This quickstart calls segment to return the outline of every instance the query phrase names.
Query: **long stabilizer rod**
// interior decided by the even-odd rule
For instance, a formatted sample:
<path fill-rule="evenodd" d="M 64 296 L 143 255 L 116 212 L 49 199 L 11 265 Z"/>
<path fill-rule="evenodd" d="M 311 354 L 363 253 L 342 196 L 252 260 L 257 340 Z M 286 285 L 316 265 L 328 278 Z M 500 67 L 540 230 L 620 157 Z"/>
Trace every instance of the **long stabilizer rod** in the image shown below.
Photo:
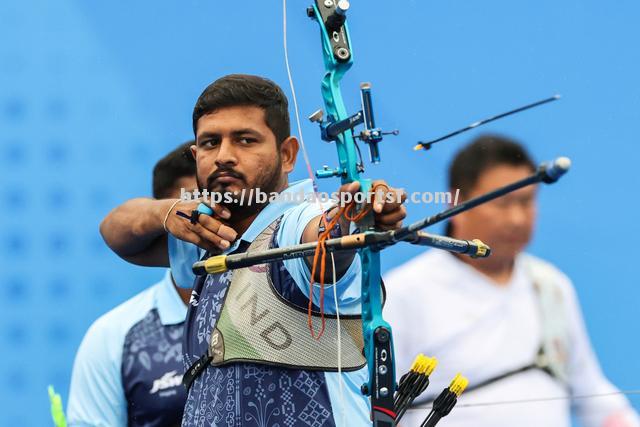
<path fill-rule="evenodd" d="M 205 260 L 194 263 L 193 272 L 198 275 L 221 273 L 225 271 L 264 263 L 296 258 L 313 256 L 317 248 L 318 242 L 310 242 L 282 248 L 277 248 L 260 251 L 239 253 L 237 254 L 213 256 Z M 407 234 L 402 241 L 421 246 L 427 246 L 452 252 L 469 255 L 473 257 L 487 257 L 490 253 L 490 248 L 479 240 L 464 240 L 430 234 L 419 231 Z M 392 232 L 366 232 L 325 240 L 325 246 L 328 253 L 344 251 L 352 251 L 366 247 L 380 248 L 392 245 L 398 242 L 393 236 Z"/>
<path fill-rule="evenodd" d="M 528 177 L 472 199 L 466 201 L 449 209 L 394 231 L 393 233 L 397 240 L 404 240 L 406 235 L 411 235 L 417 231 L 435 224 L 485 203 L 527 186 L 541 182 L 549 184 L 555 182 L 568 171 L 571 165 L 571 160 L 566 157 L 559 157 L 553 161 L 541 164 L 536 172 Z"/>
<path fill-rule="evenodd" d="M 555 182 L 568 171 L 571 165 L 570 159 L 561 156 L 552 162 L 542 164 L 534 174 L 521 180 L 462 203 L 449 209 L 394 231 L 361 233 L 325 240 L 326 252 L 352 251 L 365 247 L 372 247 L 378 250 L 402 241 L 418 245 L 441 249 L 456 253 L 467 254 L 473 257 L 487 257 L 490 253 L 490 248 L 479 240 L 463 240 L 429 234 L 420 230 L 521 188 L 540 182 L 549 183 Z M 263 251 L 238 253 L 238 254 L 213 256 L 205 260 L 194 263 L 192 268 L 195 274 L 199 275 L 220 273 L 228 270 L 246 267 L 263 263 L 312 256 L 317 248 L 318 242 L 311 242 L 282 248 L 276 248 Z"/>

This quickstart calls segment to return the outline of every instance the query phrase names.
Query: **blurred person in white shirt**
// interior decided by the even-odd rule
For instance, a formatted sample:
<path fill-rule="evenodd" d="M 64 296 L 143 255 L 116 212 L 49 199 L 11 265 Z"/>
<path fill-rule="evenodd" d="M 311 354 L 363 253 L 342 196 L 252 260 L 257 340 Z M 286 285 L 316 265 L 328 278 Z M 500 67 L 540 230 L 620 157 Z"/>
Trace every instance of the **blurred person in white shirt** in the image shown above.
<path fill-rule="evenodd" d="M 384 315 L 393 327 L 398 377 L 409 369 L 416 355 L 420 353 L 438 358 L 439 366 L 431 376 L 431 385 L 401 420 L 401 426 L 418 426 L 429 412 L 430 403 L 459 371 L 468 377 L 470 388 L 444 422 L 449 427 L 515 427 L 571 427 L 571 414 L 575 415 L 583 427 L 639 427 L 640 421 L 628 401 L 604 376 L 591 346 L 574 289 L 569 278 L 550 263 L 523 252 L 532 236 L 536 218 L 536 186 L 529 186 L 451 218 L 447 231 L 449 236 L 462 239 L 478 238 L 489 245 L 493 251 L 488 258 L 475 259 L 438 250 L 427 251 L 389 272 L 384 279 L 388 293 Z M 470 199 L 530 175 L 536 168 L 526 150 L 515 141 L 496 135 L 486 135 L 478 138 L 459 152 L 450 166 L 449 179 L 450 189 L 460 189 L 461 200 Z M 589 399 L 580 395 L 609 394 Z M 510 404 L 472 405 L 510 401 Z"/>

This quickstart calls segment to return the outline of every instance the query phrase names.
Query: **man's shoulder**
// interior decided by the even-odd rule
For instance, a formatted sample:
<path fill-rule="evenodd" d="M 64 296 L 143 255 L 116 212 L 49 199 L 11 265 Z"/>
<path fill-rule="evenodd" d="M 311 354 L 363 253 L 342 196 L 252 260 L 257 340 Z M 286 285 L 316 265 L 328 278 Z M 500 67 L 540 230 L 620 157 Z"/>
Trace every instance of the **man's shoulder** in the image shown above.
<path fill-rule="evenodd" d="M 558 277 L 568 281 L 569 279 L 567 275 L 555 265 L 549 261 L 539 257 L 532 254 L 523 252 L 518 257 L 518 261 L 522 263 L 526 268 L 546 274 L 552 275 Z"/>
<path fill-rule="evenodd" d="M 332 203 L 322 203 L 319 201 L 315 201 L 306 199 L 298 203 L 294 204 L 285 208 L 282 213 L 282 219 L 292 217 L 298 218 L 305 217 L 314 217 L 319 215 L 325 210 L 327 210 L 331 207 L 336 205 Z"/>
<path fill-rule="evenodd" d="M 155 296 L 160 283 L 156 283 L 110 310 L 95 320 L 89 328 L 85 338 L 91 336 L 96 336 L 109 341 L 116 340 L 123 340 L 128 330 L 134 325 L 144 318 L 148 312 L 154 308 Z"/>
<path fill-rule="evenodd" d="M 538 281 L 546 283 L 552 283 L 561 288 L 566 292 L 574 292 L 572 283 L 569 277 L 561 270 L 551 262 L 529 253 L 521 253 L 518 257 L 518 262 L 524 267 L 526 272 L 531 276 L 534 281 Z"/>

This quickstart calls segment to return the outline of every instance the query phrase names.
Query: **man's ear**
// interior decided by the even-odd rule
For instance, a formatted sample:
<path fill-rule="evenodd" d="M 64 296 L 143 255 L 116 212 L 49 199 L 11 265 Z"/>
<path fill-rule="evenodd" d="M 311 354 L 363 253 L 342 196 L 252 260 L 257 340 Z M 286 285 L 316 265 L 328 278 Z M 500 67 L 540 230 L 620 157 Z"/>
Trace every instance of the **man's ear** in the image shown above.
<path fill-rule="evenodd" d="M 292 172 L 295 166 L 298 150 L 299 152 L 299 143 L 296 137 L 290 136 L 281 143 L 279 148 L 282 162 L 282 171 L 286 173 Z"/>
<path fill-rule="evenodd" d="M 460 224 L 459 224 L 461 220 L 461 215 L 455 215 L 449 219 L 450 222 L 453 229 L 460 229 Z"/>
<path fill-rule="evenodd" d="M 195 145 L 190 145 L 189 149 L 190 149 L 191 156 L 192 156 L 194 160 L 196 160 L 197 146 L 197 145 L 193 144 Z"/>
<path fill-rule="evenodd" d="M 454 230 L 458 229 L 459 231 L 461 222 L 464 221 L 463 215 L 455 215 L 449 219 L 451 226 Z M 449 189 L 450 194 L 454 194 L 458 190 L 454 189 Z M 459 197 L 459 198 L 457 202 L 459 204 L 461 203 L 461 199 L 463 198 L 461 193 L 460 192 Z M 451 203 L 448 207 L 449 208 L 453 208 L 455 204 Z"/>

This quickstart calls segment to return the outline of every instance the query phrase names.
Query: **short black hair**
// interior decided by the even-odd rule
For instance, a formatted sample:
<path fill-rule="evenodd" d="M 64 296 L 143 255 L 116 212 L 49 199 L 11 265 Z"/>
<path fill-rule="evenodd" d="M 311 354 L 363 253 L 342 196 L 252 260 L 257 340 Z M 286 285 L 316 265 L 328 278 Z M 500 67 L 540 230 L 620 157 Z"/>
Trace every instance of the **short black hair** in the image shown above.
<path fill-rule="evenodd" d="M 532 172 L 536 170 L 534 161 L 522 144 L 513 139 L 498 134 L 483 134 L 458 151 L 449 167 L 448 176 L 449 189 L 459 189 L 461 194 L 468 193 L 474 188 L 482 174 L 495 166 L 504 165 L 517 167 L 522 166 L 528 167 Z M 451 221 L 447 225 L 447 235 L 451 236 L 452 228 Z"/>
<path fill-rule="evenodd" d="M 158 161 L 154 167 L 152 185 L 153 197 L 157 199 L 167 198 L 174 187 L 177 180 L 183 177 L 196 176 L 196 164 L 189 147 L 195 144 L 195 141 L 191 140 L 182 144 Z"/>
<path fill-rule="evenodd" d="M 240 74 L 231 74 L 218 79 L 208 86 L 199 97 L 193 110 L 192 121 L 194 135 L 197 135 L 197 122 L 203 116 L 214 112 L 222 108 L 238 106 L 254 106 L 262 108 L 265 113 L 265 120 L 267 125 L 274 134 L 278 145 L 290 136 L 290 123 L 287 98 L 281 88 L 271 80 L 259 76 Z"/>

